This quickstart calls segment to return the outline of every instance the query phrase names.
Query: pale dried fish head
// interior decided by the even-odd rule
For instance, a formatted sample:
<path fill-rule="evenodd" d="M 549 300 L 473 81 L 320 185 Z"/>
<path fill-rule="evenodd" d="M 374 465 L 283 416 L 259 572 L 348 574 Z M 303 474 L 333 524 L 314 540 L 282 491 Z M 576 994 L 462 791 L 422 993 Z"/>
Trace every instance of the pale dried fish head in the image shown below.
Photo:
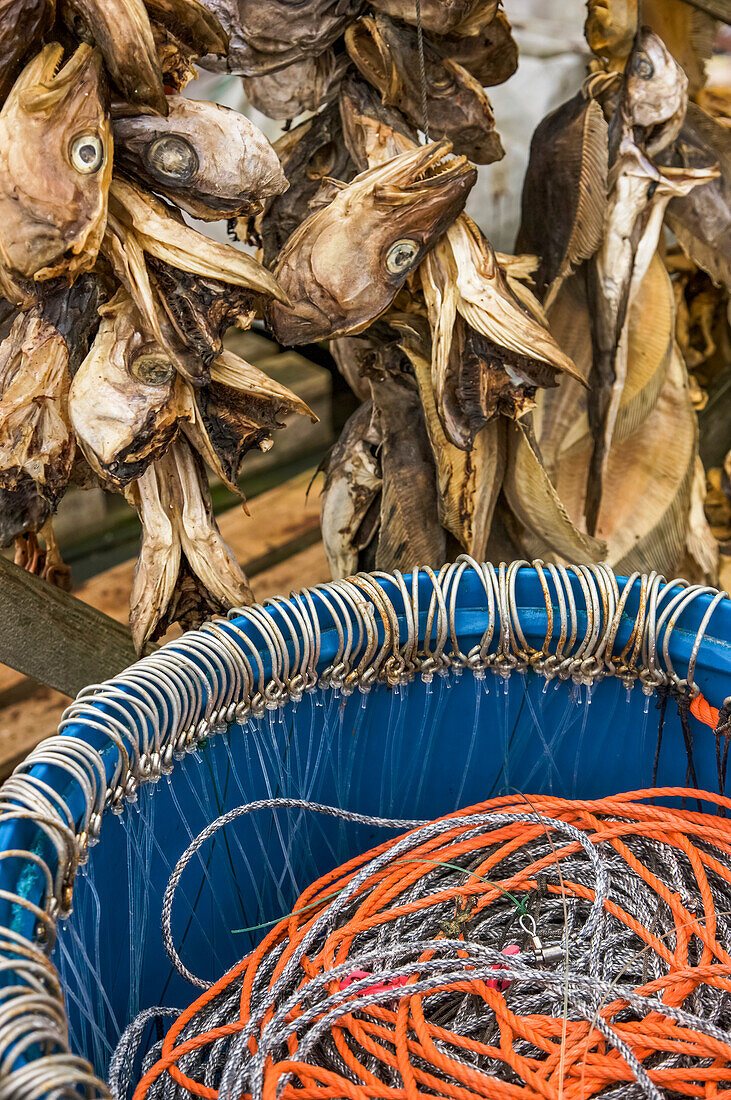
<path fill-rule="evenodd" d="M 380 434 L 374 420 L 373 401 L 369 398 L 353 414 L 346 423 L 338 440 L 320 466 L 325 476 L 321 507 L 321 526 L 324 545 L 333 580 L 353 575 L 358 570 L 358 556 L 370 543 L 375 536 L 380 518 L 379 495 L 383 486 L 378 452 L 381 442 Z"/>
<path fill-rule="evenodd" d="M 272 119 L 293 119 L 307 111 L 317 111 L 320 106 L 336 96 L 339 83 L 349 63 L 348 56 L 331 48 L 316 57 L 303 57 L 272 73 L 249 78 L 244 77 L 242 81 L 247 100 L 256 109 Z"/>
<path fill-rule="evenodd" d="M 494 6 L 487 4 L 470 19 L 464 21 L 449 35 L 441 30 L 430 38 L 431 43 L 441 56 L 450 58 L 457 62 L 472 74 L 482 86 L 493 86 L 503 83 L 513 75 L 518 65 L 518 47 L 513 37 L 510 24 L 502 10 L 495 13 Z"/>
<path fill-rule="evenodd" d="M 430 135 L 450 139 L 456 151 L 479 163 L 491 163 L 501 158 L 504 154 L 489 100 L 481 85 L 470 73 L 455 61 L 443 58 L 427 40 L 424 44 L 427 104 Z M 345 41 L 349 55 L 365 78 L 379 90 L 384 104 L 398 107 L 415 127 L 424 128 L 418 40 L 415 31 L 384 16 L 365 16 L 348 28 Z"/>
<path fill-rule="evenodd" d="M 132 302 L 122 290 L 102 310 L 102 321 L 91 349 L 74 377 L 69 394 L 69 412 L 76 436 L 88 462 L 98 475 L 116 488 L 121 488 L 138 478 L 151 463 L 163 453 L 178 430 L 181 416 L 186 415 L 185 386 L 167 352 L 142 331 L 140 317 Z"/>
<path fill-rule="evenodd" d="M 346 187 L 341 187 L 327 207 L 312 214 L 295 232 L 284 247 L 275 271 L 276 277 L 293 304 L 289 307 L 275 303 L 268 309 L 268 319 L 277 340 L 289 345 L 360 331 L 385 311 L 403 284 L 462 209 L 476 177 L 475 169 L 463 158 L 443 161 L 451 146 L 437 142 L 403 154 L 382 165 L 360 174 Z"/>
<path fill-rule="evenodd" d="M 37 532 L 53 513 L 68 484 L 74 457 L 75 443 L 69 420 L 67 400 L 69 387 L 68 352 L 62 335 L 34 312 L 19 315 L 6 339 L 0 346 L 0 543 L 6 545 L 15 537 L 27 531 Z"/>
<path fill-rule="evenodd" d="M 0 0 L 0 105 L 4 101 L 21 69 L 23 60 L 40 46 L 44 36 L 52 25 L 55 13 L 55 0 Z"/>
<path fill-rule="evenodd" d="M 0 112 L 0 264 L 8 273 L 43 280 L 63 274 L 71 278 L 93 267 L 104 230 L 112 165 L 112 141 L 106 111 L 106 88 L 100 53 L 83 44 L 59 71 L 64 48 L 52 43 L 24 68 Z"/>
<path fill-rule="evenodd" d="M 60 0 L 59 14 L 75 38 L 97 45 L 103 54 L 106 67 L 112 80 L 128 101 L 149 107 L 164 115 L 168 111 L 162 78 L 149 19 L 143 0 Z"/>
<path fill-rule="evenodd" d="M 110 190 L 111 213 L 124 225 L 133 229 L 141 250 L 190 274 L 216 279 L 285 301 L 286 297 L 275 278 L 252 257 L 230 245 L 212 240 L 178 220 L 161 201 L 125 180 L 114 178 Z"/>
<path fill-rule="evenodd" d="M 641 145 L 650 155 L 666 146 L 678 136 L 684 120 L 688 101 L 688 78 L 661 39 L 646 27 L 642 27 L 637 33 L 625 70 L 620 109 L 625 125 L 629 127 L 640 127 L 646 132 Z"/>
<path fill-rule="evenodd" d="M 251 214 L 261 209 L 262 201 L 287 189 L 287 182 L 274 149 L 258 128 L 244 116 L 224 106 L 171 94 L 168 99 L 170 109 L 166 118 L 144 114 L 116 119 L 113 124 L 116 163 L 150 188 L 163 194 L 192 216 L 205 221 Z"/>
<path fill-rule="evenodd" d="M 211 381 L 188 395 L 192 405 L 190 420 L 183 427 L 190 440 L 220 478 L 234 491 L 238 492 L 237 483 L 244 456 L 254 448 L 265 451 L 272 446 L 272 431 L 285 427 L 283 417 L 293 414 L 306 415 L 315 423 L 317 417 L 297 395 L 230 351 L 225 349 L 211 366 Z"/>

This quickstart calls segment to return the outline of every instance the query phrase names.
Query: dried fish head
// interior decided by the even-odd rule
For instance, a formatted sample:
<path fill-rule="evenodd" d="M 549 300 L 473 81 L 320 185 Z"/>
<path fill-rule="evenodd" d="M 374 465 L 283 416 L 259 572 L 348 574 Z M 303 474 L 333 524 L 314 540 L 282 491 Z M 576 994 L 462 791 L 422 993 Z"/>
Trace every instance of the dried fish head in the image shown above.
<path fill-rule="evenodd" d="M 274 149 L 258 128 L 244 116 L 226 107 L 171 94 L 167 118 L 146 114 L 116 119 L 113 124 L 116 163 L 152 189 L 163 194 L 192 216 L 205 221 L 251 214 L 261 209 L 262 200 L 287 190 L 287 182 Z"/>
<path fill-rule="evenodd" d="M 63 274 L 70 278 L 93 267 L 104 230 L 112 165 L 112 141 L 106 111 L 106 89 L 100 53 L 82 44 L 59 71 L 64 49 L 55 43 L 48 46 L 22 71 L 0 113 L 0 264 L 8 273 L 42 280 Z"/>
<path fill-rule="evenodd" d="M 112 81 L 128 101 L 147 106 L 164 115 L 167 111 L 167 104 L 150 22 L 143 0 L 59 0 L 59 15 L 75 38 L 98 46 L 104 57 L 104 61 Z"/>
<path fill-rule="evenodd" d="M 145 0 L 145 5 L 150 19 L 165 27 L 194 52 L 196 57 L 202 57 L 206 55 L 224 56 L 228 47 L 228 37 L 216 16 L 208 7 L 196 0 Z"/>
<path fill-rule="evenodd" d="M 607 57 L 621 61 L 627 57 L 632 48 L 637 28 L 637 0 L 587 0 L 587 15 L 584 27 L 584 33 L 591 50 L 598 55 Z"/>
<path fill-rule="evenodd" d="M 74 377 L 69 394 L 70 418 L 79 443 L 92 469 L 115 488 L 122 488 L 140 476 L 149 465 L 163 453 L 176 433 L 186 406 L 184 385 L 166 351 L 144 334 L 139 316 L 133 304 L 122 290 L 102 309 L 102 321 L 91 349 Z"/>
<path fill-rule="evenodd" d="M 349 61 L 348 56 L 331 48 L 316 57 L 303 57 L 272 73 L 249 78 L 244 77 L 242 81 L 247 100 L 253 107 L 272 119 L 293 119 L 306 111 L 317 111 L 320 106 L 337 95 L 337 88 Z"/>
<path fill-rule="evenodd" d="M 456 151 L 479 163 L 491 163 L 501 158 L 504 154 L 489 100 L 482 87 L 470 73 L 455 61 L 443 58 L 429 42 L 424 41 L 427 104 L 430 134 L 450 139 Z M 412 28 L 394 22 L 385 15 L 365 16 L 348 28 L 345 41 L 349 55 L 365 78 L 379 90 L 384 104 L 398 107 L 413 125 L 423 129 L 424 124 L 420 75 L 420 59 L 417 34 Z"/>
<path fill-rule="evenodd" d="M 469 29 L 460 25 L 450 34 L 445 34 L 441 28 L 439 34 L 430 36 L 430 42 L 441 55 L 457 62 L 472 74 L 482 86 L 493 86 L 503 83 L 516 71 L 518 64 L 518 47 L 513 37 L 510 23 L 502 11 L 494 12 L 490 5 L 486 5 L 478 11 L 470 22 Z"/>
<path fill-rule="evenodd" d="M 215 14 L 229 36 L 230 42 L 225 63 L 219 67 L 224 67 L 230 72 L 249 77 L 274 72 L 307 56 L 319 56 L 342 35 L 348 23 L 357 17 L 363 6 L 363 0 L 297 0 L 296 4 L 288 0 L 206 0 L 207 7 Z"/>
<path fill-rule="evenodd" d="M 473 14 L 476 9 L 482 6 L 485 0 L 421 0 L 419 13 L 424 30 L 437 34 L 450 32 Z M 380 11 L 414 26 L 418 23 L 416 0 L 377 0 L 372 6 Z M 486 5 L 493 13 L 497 5 L 492 0 L 488 0 Z"/>
<path fill-rule="evenodd" d="M 45 33 L 51 28 L 55 13 L 55 0 L 0 0 L 0 104 L 4 101 L 21 69 L 23 60 L 40 46 Z"/>
<path fill-rule="evenodd" d="M 382 482 L 378 450 L 382 441 L 374 419 L 373 401 L 369 398 L 354 412 L 345 425 L 338 440 L 320 466 L 325 476 L 321 507 L 321 525 L 324 546 L 333 579 L 345 578 L 358 570 L 358 554 L 367 547 L 375 536 L 380 519 L 380 495 Z"/>
<path fill-rule="evenodd" d="M 627 127 L 641 127 L 645 132 L 641 145 L 651 155 L 663 148 L 677 137 L 684 121 L 688 98 L 688 78 L 661 39 L 645 26 L 638 31 L 625 71 L 620 110 Z"/>
<path fill-rule="evenodd" d="M 352 158 L 360 171 L 383 164 L 402 153 L 414 148 L 418 143 L 418 133 L 397 109 L 384 105 L 373 88 L 362 80 L 348 75 L 340 85 L 339 105 L 345 143 Z"/>
<path fill-rule="evenodd" d="M 463 208 L 477 172 L 464 158 L 444 159 L 451 146 L 442 141 L 407 152 L 382 165 L 360 174 L 349 185 L 341 187 L 327 206 L 311 215 L 295 232 L 285 246 L 274 272 L 293 305 L 272 304 L 267 312 L 270 324 L 278 342 L 289 345 L 360 331 L 386 310 L 405 280 Z"/>
<path fill-rule="evenodd" d="M 69 420 L 67 401 L 69 388 L 68 351 L 62 335 L 33 311 L 18 316 L 9 335 L 0 346 L 0 544 L 7 545 L 13 538 L 26 531 L 37 532 L 53 513 L 68 484 L 75 452 L 75 443 Z"/>
<path fill-rule="evenodd" d="M 211 379 L 209 383 L 189 393 L 191 415 L 184 429 L 190 440 L 220 478 L 234 491 L 239 491 L 236 484 L 244 457 L 251 449 L 268 450 L 272 444 L 272 432 L 285 426 L 282 417 L 293 414 L 307 415 L 314 422 L 317 418 L 310 408 L 291 391 L 233 353 L 226 349 L 211 366 Z"/>

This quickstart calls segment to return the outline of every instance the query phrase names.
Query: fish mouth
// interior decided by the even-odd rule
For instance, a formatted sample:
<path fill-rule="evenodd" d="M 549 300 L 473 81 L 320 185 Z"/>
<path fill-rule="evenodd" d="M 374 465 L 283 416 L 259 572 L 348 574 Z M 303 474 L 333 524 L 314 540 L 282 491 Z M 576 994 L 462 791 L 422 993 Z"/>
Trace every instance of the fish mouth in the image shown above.
<path fill-rule="evenodd" d="M 44 48 L 35 60 L 27 86 L 20 91 L 20 103 L 23 109 L 29 113 L 45 112 L 54 108 L 63 100 L 70 91 L 76 88 L 95 55 L 94 49 L 88 43 L 81 43 L 63 66 L 64 47 L 57 43 L 51 43 Z"/>
<path fill-rule="evenodd" d="M 385 164 L 366 171 L 354 179 L 353 184 L 363 183 L 368 189 L 372 188 L 375 202 L 393 206 L 411 204 L 420 198 L 428 198 L 436 192 L 443 192 L 451 187 L 462 188 L 468 178 L 476 173 L 474 166 L 463 156 L 451 156 L 452 144 L 446 140 L 440 140 L 401 154 Z"/>

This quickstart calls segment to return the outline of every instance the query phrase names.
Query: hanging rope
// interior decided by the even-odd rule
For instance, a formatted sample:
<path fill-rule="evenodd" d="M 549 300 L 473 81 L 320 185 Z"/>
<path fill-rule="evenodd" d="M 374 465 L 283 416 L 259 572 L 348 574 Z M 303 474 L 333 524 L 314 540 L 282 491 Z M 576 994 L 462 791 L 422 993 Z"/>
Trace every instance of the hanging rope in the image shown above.
<path fill-rule="evenodd" d="M 429 130 L 428 101 L 423 34 L 421 11 L 421 0 L 415 0 L 416 5 L 417 35 L 420 75 L 420 79 L 422 110 L 423 130 L 426 142 L 430 141 Z"/>
<path fill-rule="evenodd" d="M 179 1015 L 167 1034 L 147 1055 L 134 1100 L 204 1097 L 208 1100 L 325 1100 L 329 1098 L 415 1100 L 425 1095 L 498 1100 L 580 1100 L 597 1095 L 616 1097 L 716 1096 L 731 1078 L 731 823 L 726 818 L 643 803 L 641 799 L 694 797 L 729 808 L 731 800 L 686 789 L 666 788 L 590 801 L 504 796 L 416 828 L 327 874 L 307 889 L 256 949 Z M 130 1067 L 141 1028 L 134 1023 L 114 1062 Z M 113 1075 L 109 1086 L 119 1100 L 128 1095 L 123 1075 Z"/>

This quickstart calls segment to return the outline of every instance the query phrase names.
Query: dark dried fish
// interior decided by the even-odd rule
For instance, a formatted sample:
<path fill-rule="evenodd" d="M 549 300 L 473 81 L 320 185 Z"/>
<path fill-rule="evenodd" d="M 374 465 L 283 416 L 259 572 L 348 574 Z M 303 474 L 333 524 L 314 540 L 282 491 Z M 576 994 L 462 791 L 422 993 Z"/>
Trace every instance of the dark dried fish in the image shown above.
<path fill-rule="evenodd" d="M 382 103 L 380 97 L 370 85 L 355 76 L 348 76 L 341 82 L 339 104 L 344 140 L 351 157 L 360 172 L 377 166 L 418 145 L 418 134 L 399 111 Z"/>
<path fill-rule="evenodd" d="M 109 484 L 119 489 L 140 477 L 150 464 L 163 453 L 178 430 L 180 418 L 188 414 L 187 390 L 166 350 L 145 335 L 140 317 L 133 303 L 122 290 L 102 310 L 102 322 L 90 350 L 74 377 L 68 397 L 70 419 L 79 443 L 92 469 Z"/>
<path fill-rule="evenodd" d="M 363 173 L 337 191 L 330 204 L 310 216 L 292 235 L 282 252 L 274 273 L 293 305 L 272 304 L 267 312 L 270 325 L 279 343 L 290 345 L 361 331 L 386 310 L 403 283 L 461 211 L 476 177 L 475 169 L 461 157 L 442 163 L 450 144 L 443 142 L 415 149 Z"/>
<path fill-rule="evenodd" d="M 61 45 L 49 45 L 23 70 L 0 112 L 0 284 L 11 299 L 18 294 L 14 276 L 46 280 L 62 274 L 72 279 L 93 266 L 104 231 L 112 166 L 110 129 L 106 113 L 106 90 L 100 54 L 83 44 L 58 72 L 63 53 Z"/>
<path fill-rule="evenodd" d="M 60 0 L 58 13 L 75 38 L 97 45 L 103 54 L 106 67 L 113 82 L 128 101 L 149 107 L 164 115 L 167 111 L 167 104 L 150 22 L 143 0 Z"/>
<path fill-rule="evenodd" d="M 44 36 L 50 29 L 53 23 L 55 12 L 55 0 L 0 0 L 0 105 L 4 101 L 22 68 L 24 60 L 40 46 Z"/>
<path fill-rule="evenodd" d="M 491 5 L 479 9 L 470 24 L 469 34 L 460 27 L 451 34 L 442 34 L 441 30 L 430 38 L 431 43 L 441 56 L 449 58 L 457 62 L 470 72 L 482 86 L 496 86 L 508 80 L 518 68 L 518 47 L 512 35 L 512 29 L 504 13 L 500 11 L 493 15 Z"/>
<path fill-rule="evenodd" d="M 189 394 L 194 406 L 189 420 L 183 427 L 190 440 L 220 478 L 234 491 L 238 491 L 237 482 L 244 457 L 252 449 L 267 451 L 272 445 L 272 432 L 285 426 L 282 417 L 295 414 L 308 416 L 314 422 L 317 418 L 310 408 L 291 391 L 233 353 L 226 349 L 211 366 L 211 382 Z"/>
<path fill-rule="evenodd" d="M 167 117 L 144 115 L 116 119 L 113 123 L 116 163 L 152 189 L 160 192 L 194 217 L 204 220 L 216 220 L 254 213 L 261 209 L 263 199 L 286 191 L 287 183 L 274 150 L 259 129 L 244 116 L 226 107 L 171 94 L 168 99 L 170 109 Z"/>
<path fill-rule="evenodd" d="M 176 620 L 186 628 L 198 625 L 213 614 L 221 614 L 233 607 L 251 604 L 254 598 L 247 580 L 230 549 L 223 541 L 215 519 L 202 465 L 184 439 L 179 438 L 170 447 L 165 455 L 150 467 L 129 491 L 129 498 L 138 510 L 142 524 L 142 538 L 130 604 L 130 621 L 134 643 L 139 652 L 150 637 L 158 637 Z"/>
<path fill-rule="evenodd" d="M 273 265 L 289 237 L 310 213 L 309 203 L 313 200 L 325 178 L 334 178 L 348 183 L 357 172 L 344 143 L 339 110 L 336 104 L 331 104 L 314 117 L 284 135 L 274 145 L 289 185 L 288 190 L 267 202 L 265 212 L 257 222 L 262 245 L 263 261 L 268 268 Z"/>
<path fill-rule="evenodd" d="M 6 545 L 23 532 L 38 532 L 55 510 L 68 484 L 75 452 L 75 442 L 69 419 L 67 399 L 69 390 L 68 353 L 63 336 L 34 310 L 18 315 L 9 335 L 0 346 L 0 544 Z"/>
<path fill-rule="evenodd" d="M 107 293 L 96 273 L 88 272 L 77 278 L 71 286 L 64 280 L 44 285 L 37 312 L 44 321 L 52 325 L 65 341 L 68 353 L 68 369 L 72 377 L 87 354 L 99 328 L 100 322 L 99 310 L 106 300 Z"/>
<path fill-rule="evenodd" d="M 376 533 L 380 519 L 380 496 L 382 481 L 378 452 L 381 442 L 380 432 L 374 422 L 373 402 L 369 397 L 347 421 L 338 440 L 320 466 L 325 476 L 321 507 L 321 525 L 323 541 L 333 580 L 353 575 L 358 569 L 359 554 L 369 546 Z"/>
<path fill-rule="evenodd" d="M 337 94 L 338 85 L 349 63 L 348 56 L 329 48 L 316 57 L 304 57 L 273 73 L 250 78 L 244 77 L 242 81 L 245 93 L 250 104 L 268 117 L 274 119 L 292 119 L 307 111 L 316 111 Z"/>
<path fill-rule="evenodd" d="M 424 53 L 429 131 L 432 136 L 449 138 L 457 152 L 478 163 L 488 164 L 500 159 L 504 153 L 488 97 L 476 79 L 456 61 L 443 58 L 429 42 L 424 41 Z M 362 74 L 380 93 L 384 104 L 398 107 L 413 125 L 424 129 L 418 39 L 415 30 L 381 15 L 364 17 L 349 27 L 344 38 L 348 53 Z"/>
<path fill-rule="evenodd" d="M 228 36 L 212 11 L 198 0 L 144 0 L 147 11 L 150 18 L 170 31 L 199 57 L 207 55 L 225 56 L 228 46 Z"/>
<path fill-rule="evenodd" d="M 226 59 L 219 66 L 230 72 L 249 77 L 259 76 L 279 70 L 306 57 L 320 55 L 342 35 L 348 23 L 357 17 L 364 5 L 362 0 L 298 0 L 294 4 L 286 0 L 206 0 L 207 6 L 217 17 L 229 36 L 230 42 Z"/>
<path fill-rule="evenodd" d="M 460 24 L 472 17 L 475 11 L 484 5 L 493 16 L 497 8 L 497 0 L 420 0 L 420 16 L 424 30 L 437 34 L 449 32 L 456 29 Z M 414 26 L 418 23 L 416 0 L 375 0 L 372 6 L 377 9 Z"/>

